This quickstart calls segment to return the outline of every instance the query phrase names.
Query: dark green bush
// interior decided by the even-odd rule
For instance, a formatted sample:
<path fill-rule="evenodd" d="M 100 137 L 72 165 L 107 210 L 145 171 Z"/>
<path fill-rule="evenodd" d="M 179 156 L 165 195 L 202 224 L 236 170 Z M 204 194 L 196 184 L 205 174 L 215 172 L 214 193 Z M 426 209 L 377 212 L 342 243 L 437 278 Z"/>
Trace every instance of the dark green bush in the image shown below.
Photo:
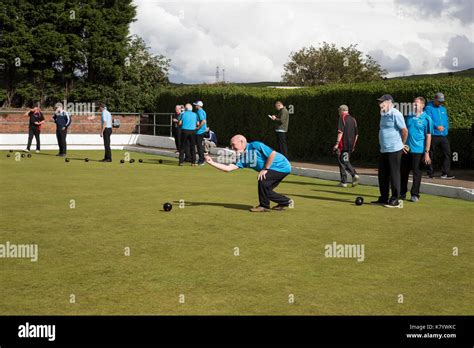
<path fill-rule="evenodd" d="M 379 150 L 378 138 L 379 110 L 376 99 L 383 94 L 391 94 L 397 102 L 410 102 L 418 95 L 430 100 L 438 90 L 444 92 L 447 100 L 446 104 L 450 118 L 450 136 L 452 151 L 459 153 L 459 161 L 452 166 L 472 168 L 472 117 L 474 109 L 471 99 L 474 94 L 473 80 L 468 78 L 448 77 L 446 78 L 418 80 L 391 80 L 369 83 L 337 85 L 332 85 L 314 88 L 288 89 L 224 86 L 175 87 L 161 90 L 157 95 L 154 104 L 154 111 L 173 111 L 175 105 L 198 100 L 204 101 L 210 127 L 216 132 L 222 145 L 227 145 L 231 136 L 238 133 L 244 134 L 249 140 L 260 140 L 275 148 L 276 143 L 272 122 L 266 115 L 275 113 L 274 102 L 279 99 L 283 100 L 287 107 L 292 106 L 295 113 L 290 115 L 289 138 L 290 156 L 292 160 L 311 161 L 331 161 L 330 149 L 335 142 L 338 115 L 337 109 L 340 104 L 347 104 L 352 115 L 357 118 L 360 134 L 360 140 L 353 156 L 354 161 L 359 164 L 372 164 L 377 161 Z"/>

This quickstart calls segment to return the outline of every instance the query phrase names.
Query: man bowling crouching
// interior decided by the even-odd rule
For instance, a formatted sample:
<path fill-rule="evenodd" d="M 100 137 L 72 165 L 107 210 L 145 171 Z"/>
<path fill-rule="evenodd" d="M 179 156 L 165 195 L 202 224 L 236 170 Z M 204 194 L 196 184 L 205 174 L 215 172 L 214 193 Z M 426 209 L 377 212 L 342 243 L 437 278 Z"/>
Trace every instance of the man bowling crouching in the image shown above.
<path fill-rule="evenodd" d="M 225 172 L 230 172 L 239 169 L 246 168 L 250 168 L 259 172 L 258 177 L 258 185 L 259 205 L 249 210 L 252 212 L 266 212 L 270 211 L 270 200 L 278 204 L 271 209 L 279 211 L 283 210 L 292 203 L 291 199 L 274 191 L 274 190 L 280 183 L 291 171 L 291 166 L 287 158 L 261 142 L 256 141 L 248 143 L 245 137 L 241 135 L 235 135 L 231 140 L 231 148 L 237 152 L 237 159 L 235 163 L 231 164 L 224 164 L 215 162 L 211 157 L 206 156 L 206 160 L 208 164 L 216 168 Z"/>

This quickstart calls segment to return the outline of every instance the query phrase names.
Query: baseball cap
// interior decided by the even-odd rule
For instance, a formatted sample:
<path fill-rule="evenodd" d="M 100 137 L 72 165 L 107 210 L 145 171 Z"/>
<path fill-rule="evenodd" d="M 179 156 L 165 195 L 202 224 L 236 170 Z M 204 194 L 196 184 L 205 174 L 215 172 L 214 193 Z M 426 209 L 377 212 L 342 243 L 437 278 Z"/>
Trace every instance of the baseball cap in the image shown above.
<path fill-rule="evenodd" d="M 203 102 L 202 101 L 198 101 L 194 103 L 193 104 L 193 105 L 203 107 Z"/>
<path fill-rule="evenodd" d="M 340 111 L 349 111 L 349 110 L 348 106 L 343 104 L 344 105 L 340 105 L 338 109 Z"/>
<path fill-rule="evenodd" d="M 377 99 L 380 103 L 381 102 L 388 100 L 391 100 L 393 102 L 394 100 L 392 96 L 388 94 L 384 94 L 384 95 Z"/>
<path fill-rule="evenodd" d="M 439 102 L 443 102 L 445 101 L 445 97 L 443 93 L 439 92 L 437 94 L 436 92 L 435 99 L 436 100 Z"/>

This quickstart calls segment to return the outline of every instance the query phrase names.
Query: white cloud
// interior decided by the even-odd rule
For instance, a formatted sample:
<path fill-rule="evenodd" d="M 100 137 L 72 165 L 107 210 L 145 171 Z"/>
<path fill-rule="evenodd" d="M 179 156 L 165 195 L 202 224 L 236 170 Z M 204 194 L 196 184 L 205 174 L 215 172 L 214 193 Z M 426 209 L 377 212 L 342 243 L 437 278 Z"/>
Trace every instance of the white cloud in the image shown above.
<path fill-rule="evenodd" d="M 283 66 L 291 52 L 310 45 L 316 46 L 323 41 L 333 42 L 340 46 L 356 43 L 363 52 L 380 52 L 392 75 L 402 71 L 406 74 L 417 73 L 429 73 L 448 68 L 439 64 L 446 53 L 449 39 L 456 34 L 465 36 L 473 41 L 473 25 L 451 20 L 443 20 L 444 16 L 452 16 L 451 12 L 440 13 L 438 18 L 419 17 L 409 6 L 391 1 L 336 0 L 296 1 L 186 1 L 163 1 L 135 0 L 137 7 L 137 21 L 131 25 L 132 33 L 142 36 L 154 52 L 163 54 L 172 59 L 171 81 L 176 82 L 214 82 L 216 65 L 226 69 L 226 80 L 235 82 L 246 81 L 279 81 L 283 70 Z"/>
<path fill-rule="evenodd" d="M 469 68 L 474 67 L 474 42 L 469 41 L 466 36 L 456 36 L 450 39 L 447 50 L 445 56 L 441 60 L 442 65 L 448 69 L 455 70 L 461 70 Z"/>

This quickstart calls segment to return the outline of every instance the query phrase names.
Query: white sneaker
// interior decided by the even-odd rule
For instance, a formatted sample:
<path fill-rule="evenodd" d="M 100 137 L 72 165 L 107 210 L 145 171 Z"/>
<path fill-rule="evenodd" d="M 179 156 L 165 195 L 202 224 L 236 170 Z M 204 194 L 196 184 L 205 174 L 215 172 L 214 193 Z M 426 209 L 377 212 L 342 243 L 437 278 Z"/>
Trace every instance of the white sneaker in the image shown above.
<path fill-rule="evenodd" d="M 445 174 L 446 175 L 443 175 L 440 177 L 441 179 L 450 180 L 455 178 L 455 176 L 449 175 L 449 176 Z"/>
<path fill-rule="evenodd" d="M 419 202 L 419 198 L 416 196 L 411 196 L 410 201 L 413 202 Z"/>
<path fill-rule="evenodd" d="M 384 207 L 389 208 L 403 208 L 403 200 L 399 200 L 390 202 L 389 203 L 384 205 Z"/>
<path fill-rule="evenodd" d="M 354 187 L 358 185 L 359 184 L 359 180 L 360 178 L 358 174 L 354 174 L 356 175 L 353 178 L 352 187 Z"/>
<path fill-rule="evenodd" d="M 36 150 L 36 153 L 40 153 L 40 150 Z"/>
<path fill-rule="evenodd" d="M 343 183 L 341 181 L 338 185 L 338 187 L 348 188 L 346 187 L 348 186 L 347 183 Z"/>
<path fill-rule="evenodd" d="M 29 153 L 30 151 L 31 150 L 25 149 L 24 152 Z"/>

